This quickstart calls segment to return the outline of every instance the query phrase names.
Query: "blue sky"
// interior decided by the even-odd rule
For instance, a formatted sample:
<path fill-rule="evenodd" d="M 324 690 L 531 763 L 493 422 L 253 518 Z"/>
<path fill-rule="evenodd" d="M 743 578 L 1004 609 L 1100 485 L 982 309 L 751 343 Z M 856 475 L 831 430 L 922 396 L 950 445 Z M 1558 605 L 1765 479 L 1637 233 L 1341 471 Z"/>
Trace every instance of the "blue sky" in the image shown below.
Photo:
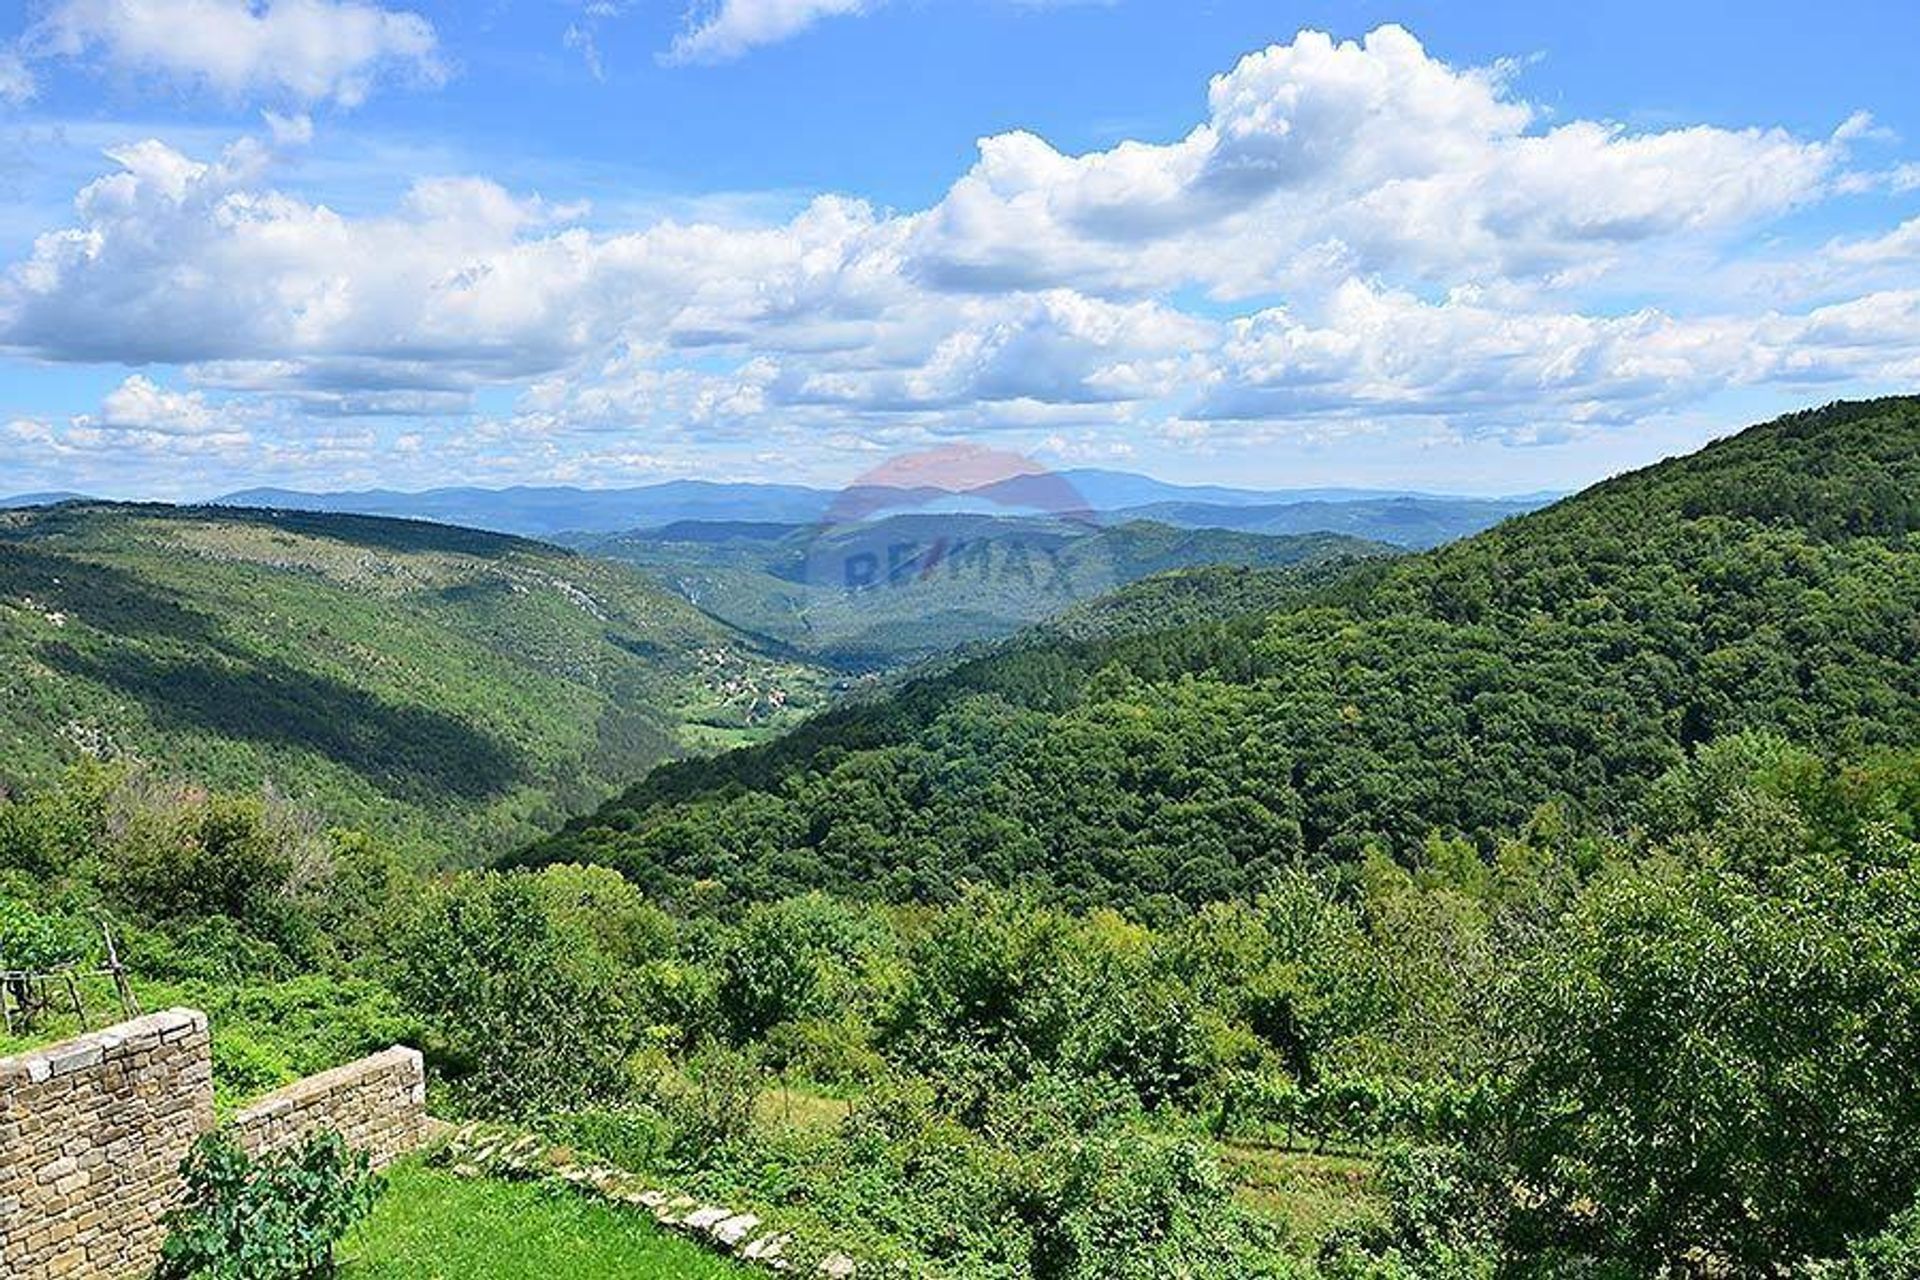
<path fill-rule="evenodd" d="M 1910 84 L 1920 7 L 1897 3 L 1761 4 L 1162 3 L 987 0 L 504 0 L 468 5 L 342 0 L 36 0 L 0 14 L 0 492 L 57 487 L 128 496 L 197 497 L 246 484 L 640 483 L 683 475 L 843 482 L 889 455 L 965 438 L 1026 452 L 1047 464 L 1119 466 L 1192 482 L 1381 484 L 1486 493 L 1572 487 L 1789 407 L 1920 387 L 1920 99 Z"/>

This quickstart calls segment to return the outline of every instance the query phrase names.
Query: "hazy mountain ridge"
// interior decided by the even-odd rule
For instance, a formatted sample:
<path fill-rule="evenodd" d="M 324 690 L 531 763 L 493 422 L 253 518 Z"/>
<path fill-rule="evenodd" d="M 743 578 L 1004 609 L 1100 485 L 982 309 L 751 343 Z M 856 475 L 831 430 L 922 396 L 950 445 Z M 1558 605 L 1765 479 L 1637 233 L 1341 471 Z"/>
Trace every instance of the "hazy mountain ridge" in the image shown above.
<path fill-rule="evenodd" d="M 423 519 L 538 537 L 620 533 L 691 521 L 804 524 L 849 523 L 871 515 L 931 508 L 988 514 L 1095 515 L 1108 524 L 1142 518 L 1189 527 L 1223 527 L 1275 533 L 1338 531 L 1384 541 L 1396 518 L 1427 545 L 1446 537 L 1472 531 L 1547 500 L 1545 494 L 1491 499 L 1400 491 L 1339 488 L 1269 490 L 1179 485 L 1122 472 L 1068 470 L 1015 476 L 969 489 L 869 486 L 832 489 L 793 485 L 679 480 L 632 488 L 518 487 L 503 489 L 447 488 L 411 493 L 388 490 L 318 493 L 281 489 L 245 489 L 214 500 L 220 505 L 343 512 Z M 1258 516 L 1234 514 L 1239 508 L 1271 508 Z M 1408 518 L 1423 513 L 1426 525 Z M 1317 513 L 1328 523 L 1308 522 Z"/>
<path fill-rule="evenodd" d="M 1155 521 L 1187 528 L 1217 528 L 1272 535 L 1331 532 L 1363 537 L 1419 551 L 1474 534 L 1543 505 L 1538 498 L 1480 499 L 1395 495 L 1225 505 L 1196 502 L 1163 502 L 1130 508 L 1119 514 L 1125 518 Z"/>
<path fill-rule="evenodd" d="M 898 515 L 846 528 L 680 522 L 656 532 L 633 531 L 602 538 L 576 536 L 568 541 L 590 554 L 630 562 L 727 624 L 848 669 L 871 670 L 915 662 L 973 643 L 1001 638 L 1140 579 L 1176 569 L 1207 565 L 1263 567 L 1306 566 L 1393 553 L 1385 544 L 1333 533 L 1282 537 L 1132 521 L 1114 526 L 1052 519 L 943 513 Z M 857 587 L 846 579 L 857 572 L 872 578 Z"/>

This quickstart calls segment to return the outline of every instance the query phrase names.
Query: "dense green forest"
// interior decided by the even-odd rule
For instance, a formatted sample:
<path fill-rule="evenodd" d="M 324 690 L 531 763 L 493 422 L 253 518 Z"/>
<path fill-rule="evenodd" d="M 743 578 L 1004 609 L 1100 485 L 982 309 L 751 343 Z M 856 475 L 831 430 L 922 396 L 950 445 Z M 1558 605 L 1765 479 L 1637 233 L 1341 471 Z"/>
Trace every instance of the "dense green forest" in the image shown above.
<path fill-rule="evenodd" d="M 903 901 L 950 899 L 967 881 L 1030 887 L 1067 906 L 1117 905 L 1163 920 L 1190 904 L 1256 892 L 1281 867 L 1352 863 L 1374 848 L 1409 862 L 1433 834 L 1466 840 L 1483 853 L 1549 803 L 1580 831 L 1625 832 L 1652 782 L 1702 744 L 1741 730 L 1773 730 L 1821 751 L 1857 759 L 1914 742 L 1920 719 L 1920 401 L 1901 399 L 1829 406 L 1754 428 L 1691 456 L 1634 473 L 1445 549 L 1274 588 L 1254 613 L 1163 629 L 1129 629 L 1194 595 L 1180 577 L 1144 583 L 1108 625 L 1035 633 L 878 699 L 835 710 L 774 744 L 663 769 L 517 860 L 606 863 L 666 900 L 719 896 L 744 901 L 818 889 Z"/>
<path fill-rule="evenodd" d="M 1912 1276 L 1920 1237 L 1920 753 L 1840 765 L 1770 734 L 1718 738 L 1647 786 L 1632 839 L 1584 836 L 1549 805 L 1483 855 L 1465 841 L 1433 838 L 1406 867 L 1377 852 L 1343 872 L 1279 866 L 1257 890 L 1152 926 L 1108 908 L 1069 912 L 1022 893 L 969 887 L 951 905 L 890 905 L 815 894 L 756 904 L 742 912 L 669 911 L 605 867 L 424 875 L 363 834 L 321 826 L 275 798 L 209 794 L 124 765 L 81 765 L 57 786 L 0 805 L 0 955 L 35 967 L 97 954 L 96 917 L 113 918 L 142 998 L 212 1011 L 217 1094 L 226 1104 L 402 1038 L 427 1050 L 435 1112 L 527 1127 L 586 1156 L 737 1206 L 899 1275 L 973 1280 L 1290 1277 L 1294 1280 L 1769 1274 L 1827 1280 Z"/>
<path fill-rule="evenodd" d="M 355 516 L 78 504 L 0 514 L 0 788 L 53 779 L 64 764 L 86 754 L 141 756 L 214 786 L 247 789 L 265 780 L 340 820 L 395 837 L 425 856 L 477 861 L 592 805 L 623 781 L 672 755 L 742 742 L 795 719 L 821 697 L 822 681 L 810 665 L 774 658 L 633 571 L 525 540 L 425 524 Z"/>
<path fill-rule="evenodd" d="M 1107 528 L 1090 521 L 960 514 L 898 515 L 845 528 L 736 522 L 681 522 L 661 529 L 571 540 L 581 550 L 639 566 L 670 588 L 732 627 L 852 673 L 886 670 L 948 654 L 959 646 L 1004 638 L 1146 577 L 1195 566 L 1314 568 L 1392 553 L 1384 543 L 1329 533 L 1273 536 L 1216 529 L 1184 529 L 1138 520 Z M 863 590 L 848 590 L 846 577 L 866 556 L 872 583 Z"/>
<path fill-rule="evenodd" d="M 503 1123 L 846 1250 L 870 1273 L 983 1280 L 1614 1280 L 1685 1275 L 1874 1280 L 1920 1275 L 1920 401 L 1898 399 L 1794 415 L 1422 557 L 1278 571 L 1216 569 L 1144 581 L 1007 644 L 829 712 L 762 746 L 659 768 L 610 808 L 539 845 L 516 867 L 426 871 L 396 839 L 256 787 L 205 786 L 183 768 L 91 755 L 0 800 L 0 958 L 32 968 L 95 958 L 110 919 L 143 1000 L 209 1009 L 222 1105 L 398 1039 L 424 1048 L 437 1114 Z"/>

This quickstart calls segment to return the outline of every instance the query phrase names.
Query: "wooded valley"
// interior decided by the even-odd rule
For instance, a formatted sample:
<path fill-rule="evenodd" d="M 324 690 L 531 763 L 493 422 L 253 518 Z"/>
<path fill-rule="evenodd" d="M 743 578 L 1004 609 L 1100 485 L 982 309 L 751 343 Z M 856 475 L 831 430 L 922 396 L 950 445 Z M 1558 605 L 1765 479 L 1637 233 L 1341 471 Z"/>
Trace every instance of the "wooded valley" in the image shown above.
<path fill-rule="evenodd" d="M 9 646 L 8 796 L 0 805 L 0 954 L 27 968 L 90 958 L 109 918 L 142 997 L 210 1011 L 219 1095 L 228 1102 L 399 1039 L 426 1050 L 436 1112 L 514 1123 L 598 1158 L 800 1226 L 874 1267 L 955 1277 L 1403 1277 L 1920 1274 L 1920 528 L 1920 399 L 1833 405 L 1774 421 L 1431 552 L 1154 576 L 990 647 L 858 690 L 801 722 L 828 679 L 802 662 L 728 641 L 724 676 L 691 659 L 733 634 L 628 569 L 490 535 L 358 518 L 64 506 L 0 517 L 0 641 Z M 561 803 L 625 771 L 632 786 L 562 826 Z M 132 709 L 109 735 L 63 734 Z"/>

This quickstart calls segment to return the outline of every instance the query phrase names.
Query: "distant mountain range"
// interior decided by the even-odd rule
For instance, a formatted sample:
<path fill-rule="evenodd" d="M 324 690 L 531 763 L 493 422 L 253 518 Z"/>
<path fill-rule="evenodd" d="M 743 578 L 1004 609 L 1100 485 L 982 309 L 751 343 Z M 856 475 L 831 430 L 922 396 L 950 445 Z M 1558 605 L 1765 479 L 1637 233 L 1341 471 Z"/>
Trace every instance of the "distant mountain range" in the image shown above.
<path fill-rule="evenodd" d="M 1535 496 L 1493 499 L 1408 495 L 1285 500 L 1254 504 L 1231 504 L 1182 501 L 1150 503 L 1114 514 L 1121 519 L 1150 521 L 1188 529 L 1216 529 L 1272 535 L 1295 535 L 1316 532 L 1340 533 L 1412 549 L 1426 549 L 1480 532 L 1508 518 L 1534 510 L 1552 499 Z"/>
<path fill-rule="evenodd" d="M 80 500 L 84 498 L 80 493 L 62 492 L 29 493 L 0 498 L 0 509 L 18 509 L 56 504 L 61 502 Z"/>
<path fill-rule="evenodd" d="M 745 520 L 800 524 L 817 520 L 835 497 L 828 491 L 778 484 L 737 484 L 684 480 L 630 489 L 587 489 L 572 487 L 446 488 L 414 493 L 385 490 L 321 493 L 269 488 L 243 490 L 214 499 L 214 505 L 377 515 L 416 519 L 544 538 L 563 532 L 610 533 L 686 520 Z"/>
<path fill-rule="evenodd" d="M 561 540 L 594 557 L 625 561 L 730 627 L 794 654 L 845 671 L 883 670 L 917 662 L 971 643 L 1000 638 L 1132 582 L 1172 570 L 1214 565 L 1308 569 L 1395 553 L 1378 541 L 1322 532 L 1281 536 L 1218 528 L 1180 528 L 1146 521 L 1106 522 L 970 513 L 922 512 L 892 515 L 849 525 L 679 521 L 656 530 L 567 535 Z"/>
<path fill-rule="evenodd" d="M 534 537 L 650 531 L 688 521 L 791 525 L 834 523 L 915 510 L 1092 517 L 1107 525 L 1145 519 L 1181 528 L 1219 528 L 1273 535 L 1331 531 L 1417 549 L 1452 540 L 1552 501 L 1551 493 L 1489 499 L 1401 491 L 1342 488 L 1270 490 L 1178 485 L 1124 472 L 1078 469 L 1040 475 L 1018 476 L 960 492 L 931 487 L 826 489 L 795 485 L 679 480 L 635 488 L 591 489 L 570 487 L 448 488 L 412 493 L 388 490 L 324 493 L 269 488 L 242 490 L 213 500 L 218 505 L 403 517 Z"/>

